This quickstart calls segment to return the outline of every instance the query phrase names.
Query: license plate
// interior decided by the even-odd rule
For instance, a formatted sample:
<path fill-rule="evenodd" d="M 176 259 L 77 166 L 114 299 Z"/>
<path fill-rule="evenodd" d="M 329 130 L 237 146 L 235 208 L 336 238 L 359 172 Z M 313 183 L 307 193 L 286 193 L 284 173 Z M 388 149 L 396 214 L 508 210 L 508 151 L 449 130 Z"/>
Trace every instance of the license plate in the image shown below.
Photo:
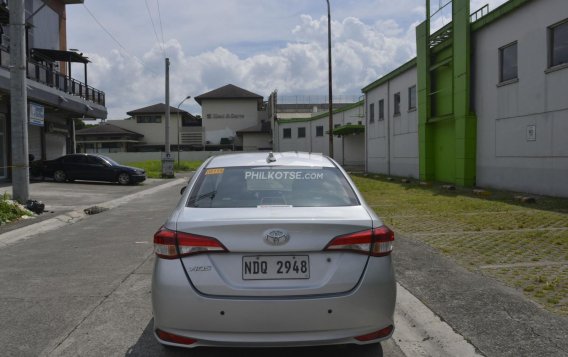
<path fill-rule="evenodd" d="M 281 256 L 244 256 L 243 261 L 242 272 L 243 280 L 268 280 L 291 279 L 309 279 L 310 275 L 309 264 L 309 256 L 305 255 L 295 256 L 291 255 Z"/>

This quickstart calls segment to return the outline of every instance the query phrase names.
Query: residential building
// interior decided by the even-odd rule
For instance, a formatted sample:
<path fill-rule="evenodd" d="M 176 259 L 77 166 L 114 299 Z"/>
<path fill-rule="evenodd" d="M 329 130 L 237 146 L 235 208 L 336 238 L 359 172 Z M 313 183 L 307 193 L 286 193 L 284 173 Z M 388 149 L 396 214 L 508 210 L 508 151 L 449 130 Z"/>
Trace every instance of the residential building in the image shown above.
<path fill-rule="evenodd" d="M 130 117 L 126 119 L 108 121 L 108 123 L 135 133 L 141 134 L 143 138 L 141 142 L 128 146 L 128 149 L 134 151 L 164 151 L 165 147 L 166 107 L 165 103 L 159 103 L 153 105 L 133 110 L 127 113 Z M 173 151 L 182 150 L 186 151 L 202 147 L 202 138 L 203 134 L 202 129 L 201 120 L 188 112 L 174 107 L 170 107 L 170 123 L 169 128 L 170 146 Z"/>
<path fill-rule="evenodd" d="M 81 4 L 83 0 L 53 0 L 49 1 L 25 0 L 25 8 L 27 23 L 26 30 L 27 76 L 29 124 L 28 129 L 29 153 L 37 160 L 53 159 L 73 150 L 73 118 L 106 118 L 105 93 L 88 85 L 87 65 L 90 61 L 80 53 L 67 50 L 66 15 L 66 5 Z M 9 7 L 4 0 L 0 5 L 0 179 L 9 179 L 11 162 L 12 145 L 11 132 L 12 120 L 10 110 L 10 58 Z M 83 82 L 72 77 L 72 64 L 82 64 Z"/>
<path fill-rule="evenodd" d="M 568 101 L 564 92 L 568 78 L 568 2 L 564 0 L 510 0 L 492 11 L 485 7 L 470 13 L 470 0 L 452 0 L 452 22 L 432 33 L 429 20 L 417 26 L 417 57 L 362 89 L 367 109 L 366 166 L 368 171 L 452 183 L 463 186 L 479 186 L 542 194 L 568 197 L 568 139 Z M 384 122 L 378 121 L 376 114 L 371 118 L 371 106 L 376 111 L 382 104 L 384 109 Z"/>
<path fill-rule="evenodd" d="M 245 145 L 243 141 L 246 134 L 246 130 L 253 130 L 252 134 L 257 135 L 262 133 L 265 138 L 263 140 L 270 141 L 270 133 L 263 133 L 252 129 L 256 128 L 261 129 L 263 121 L 267 120 L 266 110 L 264 104 L 263 97 L 257 94 L 231 84 L 229 84 L 195 97 L 196 102 L 202 107 L 202 121 L 204 133 L 203 144 L 207 146 L 229 145 L 235 148 L 241 148 Z M 267 145 L 261 144 L 262 149 L 268 149 Z M 260 147 L 254 143 L 253 147 Z M 244 134 L 239 136 L 237 132 Z"/>
<path fill-rule="evenodd" d="M 73 139 L 73 118 L 106 118 L 105 93 L 88 85 L 87 65 L 90 61 L 81 53 L 67 50 L 66 14 L 66 5 L 81 4 L 83 0 L 53 0 L 49 1 L 25 0 L 27 73 L 28 113 L 29 118 L 28 133 L 29 153 L 37 160 L 53 159 L 73 150 L 74 146 Z M 0 179 L 10 178 L 11 173 L 9 169 L 12 163 L 12 140 L 11 133 L 12 121 L 10 109 L 10 36 L 9 26 L 10 14 L 9 5 L 4 0 L 0 5 Z M 83 82 L 72 77 L 73 64 L 79 64 L 83 75 Z"/>
<path fill-rule="evenodd" d="M 144 143 L 143 139 L 144 135 L 116 126 L 107 122 L 103 122 L 97 125 L 92 126 L 76 131 L 76 141 L 77 147 L 76 152 L 81 153 L 111 153 L 135 151 L 136 147 Z"/>

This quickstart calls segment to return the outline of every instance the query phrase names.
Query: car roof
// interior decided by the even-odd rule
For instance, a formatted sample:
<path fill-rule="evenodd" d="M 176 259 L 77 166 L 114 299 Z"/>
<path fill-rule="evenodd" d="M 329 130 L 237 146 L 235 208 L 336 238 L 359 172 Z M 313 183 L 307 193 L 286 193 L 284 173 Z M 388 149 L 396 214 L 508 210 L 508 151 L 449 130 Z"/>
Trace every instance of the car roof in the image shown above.
<path fill-rule="evenodd" d="M 208 168 L 223 167 L 258 166 L 275 165 L 273 166 L 318 167 L 335 167 L 334 163 L 326 156 L 319 153 L 295 152 L 276 152 L 272 153 L 266 152 L 259 152 L 257 153 L 242 153 L 221 155 L 213 157 L 207 166 Z M 268 161 L 269 155 L 273 156 L 274 161 Z"/>

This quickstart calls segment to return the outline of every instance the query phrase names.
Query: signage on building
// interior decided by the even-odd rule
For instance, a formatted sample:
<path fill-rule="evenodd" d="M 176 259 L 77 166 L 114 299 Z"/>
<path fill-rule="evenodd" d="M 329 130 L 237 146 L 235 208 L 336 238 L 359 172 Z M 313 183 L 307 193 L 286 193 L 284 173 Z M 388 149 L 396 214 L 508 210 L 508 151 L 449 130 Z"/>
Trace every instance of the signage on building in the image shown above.
<path fill-rule="evenodd" d="M 43 127 L 44 125 L 45 113 L 44 106 L 37 104 L 33 103 L 29 103 L 29 124 L 32 125 L 39 126 Z"/>
<path fill-rule="evenodd" d="M 246 115 L 242 114 L 237 114 L 231 113 L 229 114 L 208 114 L 206 115 L 207 119 L 244 119 Z"/>

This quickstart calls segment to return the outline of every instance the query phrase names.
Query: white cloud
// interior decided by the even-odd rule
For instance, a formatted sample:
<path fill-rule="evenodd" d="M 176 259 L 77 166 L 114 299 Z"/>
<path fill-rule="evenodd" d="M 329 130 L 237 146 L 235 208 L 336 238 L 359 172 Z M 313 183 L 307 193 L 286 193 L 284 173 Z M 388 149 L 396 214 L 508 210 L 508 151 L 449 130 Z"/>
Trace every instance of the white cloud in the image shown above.
<path fill-rule="evenodd" d="M 232 83 L 264 96 L 277 88 L 282 95 L 327 94 L 327 21 L 325 1 L 286 0 L 215 0 L 216 6 L 205 6 L 203 2 L 194 0 L 170 0 L 161 9 L 166 40 L 166 51 L 171 60 L 171 105 L 175 106 L 188 95 L 196 96 L 224 84 Z M 100 0 L 85 2 L 112 34 L 131 52 L 143 60 L 143 64 L 118 48 L 96 25 L 81 6 L 68 6 L 69 47 L 81 48 L 93 61 L 89 66 L 89 84 L 106 92 L 110 119 L 124 118 L 127 111 L 164 101 L 164 60 L 161 46 L 155 44 L 155 37 L 144 6 L 140 6 L 139 0 Z M 332 2 L 332 30 L 335 94 L 359 94 L 361 88 L 415 56 L 415 27 L 425 16 L 425 0 L 343 0 Z M 491 11 L 507 0 L 471 0 L 472 12 L 489 2 Z M 202 110 L 193 100 L 185 102 L 184 108 L 196 114 Z M 154 1 L 150 2 L 152 14 L 157 17 Z M 137 16 L 123 17 L 126 12 Z"/>
<path fill-rule="evenodd" d="M 282 94 L 323 94 L 327 92 L 327 17 L 317 19 L 304 14 L 292 31 L 294 39 L 282 48 L 241 58 L 226 48 L 221 46 L 195 55 L 187 55 L 180 41 L 173 38 L 166 43 L 166 51 L 171 59 L 171 105 L 175 106 L 187 95 L 195 96 L 228 83 L 232 83 L 266 97 L 275 88 Z M 370 26 L 355 17 L 348 17 L 340 21 L 332 21 L 334 72 L 334 94 L 359 94 L 362 87 L 411 58 L 415 51 L 414 24 L 407 29 L 401 28 L 395 20 L 380 20 Z M 127 111 L 164 101 L 164 61 L 161 47 L 156 44 L 141 56 L 144 64 L 116 50 L 106 54 L 88 53 L 93 62 L 90 66 L 90 84 L 106 91 L 110 119 L 119 119 L 125 117 Z M 191 100 L 192 105 L 183 107 L 198 114 L 201 109 Z"/>
<path fill-rule="evenodd" d="M 327 94 L 327 9 L 324 1 L 286 0 L 215 0 L 215 6 L 196 0 L 148 1 L 155 24 L 159 24 L 156 4 L 162 3 L 161 14 L 166 45 L 166 51 L 172 62 L 171 93 L 173 106 L 188 95 L 194 96 L 228 83 L 232 83 L 265 96 L 277 88 L 281 94 Z M 89 55 L 93 63 L 89 64 L 89 83 L 106 92 L 109 118 L 123 118 L 129 110 L 164 101 L 164 61 L 161 47 L 155 44 L 155 36 L 145 7 L 140 0 L 87 0 L 84 5 L 67 6 L 68 42 L 69 48 L 78 48 Z M 425 17 L 425 0 L 331 0 L 333 26 L 334 89 L 336 94 L 359 94 L 361 88 L 410 59 L 415 53 L 415 26 Z M 121 50 L 98 26 L 84 8 L 86 5 L 127 50 Z M 507 0 L 471 0 L 472 12 L 489 2 L 491 11 Z M 201 108 L 193 101 L 187 101 L 183 107 L 198 114 Z M 128 52 L 140 57 L 145 65 L 130 56 Z"/>

